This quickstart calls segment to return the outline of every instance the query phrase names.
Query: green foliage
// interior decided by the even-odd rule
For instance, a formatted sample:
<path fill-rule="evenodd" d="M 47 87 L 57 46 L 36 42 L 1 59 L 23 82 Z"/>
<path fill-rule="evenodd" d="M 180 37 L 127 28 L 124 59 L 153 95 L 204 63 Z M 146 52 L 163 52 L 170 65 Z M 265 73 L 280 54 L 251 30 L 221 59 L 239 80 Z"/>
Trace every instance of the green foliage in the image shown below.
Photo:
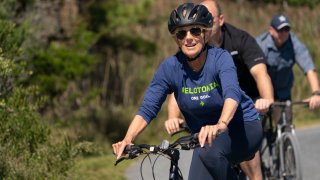
<path fill-rule="evenodd" d="M 32 62 L 33 74 L 30 79 L 30 83 L 36 83 L 41 85 L 41 91 L 42 93 L 51 95 L 52 97 L 56 95 L 61 93 L 66 90 L 69 81 L 75 81 L 80 79 L 83 75 L 91 70 L 90 67 L 95 61 L 86 52 L 82 52 L 78 50 L 65 47 L 55 47 L 51 46 L 48 50 L 39 52 L 33 59 Z"/>
<path fill-rule="evenodd" d="M 7 56 L 11 57 L 17 55 L 18 52 L 19 54 L 19 49 L 23 42 L 26 34 L 25 26 L 22 26 L 18 28 L 17 29 L 16 24 L 9 22 L 11 21 L 4 20 L 0 20 L 0 26 L 2 30 L 0 32 L 0 48 L 2 49 L 2 53 L 3 53 Z"/>
<path fill-rule="evenodd" d="M 50 131 L 45 123 L 41 119 L 36 110 L 43 100 L 42 98 L 37 96 L 37 87 L 33 86 L 23 87 L 12 82 L 13 87 L 3 95 L 0 102 L 0 114 L 1 118 L 0 125 L 0 161 L 6 163 L 1 163 L 0 168 L 0 179 L 36 179 L 46 177 L 63 177 L 71 165 L 72 153 L 70 153 L 71 148 L 69 145 L 59 144 L 51 144 L 49 140 Z M 0 68 L 1 70 L 0 79 L 9 79 L 12 77 L 16 76 L 17 71 L 14 69 L 19 66 L 11 60 L 4 57 L 2 53 L 0 55 Z"/>
<path fill-rule="evenodd" d="M 248 0 L 248 1 L 257 3 L 258 2 L 268 3 L 279 4 L 287 4 L 291 6 L 309 6 L 310 8 L 314 8 L 316 5 L 320 3 L 320 0 Z M 240 1 L 238 0 L 233 0 L 236 1 Z"/>
<path fill-rule="evenodd" d="M 101 28 L 105 28 L 107 32 L 113 31 L 117 31 L 122 29 L 133 24 L 144 22 L 147 18 L 150 12 L 148 10 L 152 4 L 153 0 L 141 0 L 134 3 L 125 3 L 119 0 L 109 1 L 105 2 L 101 1 L 92 1 L 86 6 L 88 6 L 87 10 L 89 15 L 88 17 L 90 25 L 89 28 L 95 31 L 99 31 Z"/>
<path fill-rule="evenodd" d="M 1 0 L 0 3 L 0 19 L 9 19 L 13 17 L 23 9 L 28 4 L 33 4 L 35 0 L 25 0 L 21 1 L 13 0 Z"/>
<path fill-rule="evenodd" d="M 126 130 L 128 119 L 132 118 L 132 104 L 137 104 L 136 100 L 140 98 L 143 87 L 150 79 L 150 75 L 142 76 L 140 72 L 144 73 L 149 72 L 154 61 L 150 57 L 156 53 L 156 46 L 154 42 L 144 37 L 142 33 L 135 30 L 141 28 L 148 22 L 151 0 L 143 0 L 136 3 L 123 4 L 118 1 L 88 1 L 84 6 L 83 13 L 77 24 L 72 36 L 67 42 L 57 41 L 51 41 L 47 49 L 34 51 L 35 55 L 29 65 L 32 69 L 32 74 L 29 79 L 29 84 L 39 84 L 41 94 L 45 94 L 49 95 L 50 101 L 43 112 L 53 121 L 60 123 L 61 127 L 68 129 L 70 135 L 80 137 L 80 139 L 91 140 L 97 139 L 103 135 L 110 137 L 116 137 L 121 134 Z M 120 127 L 119 131 L 114 127 Z"/>
<path fill-rule="evenodd" d="M 130 165 L 128 164 L 133 162 L 126 161 L 115 167 L 114 164 L 115 159 L 113 154 L 107 154 L 109 155 L 100 156 L 96 156 L 84 158 L 81 158 L 77 159 L 77 163 L 73 169 L 72 168 L 72 172 L 74 175 L 72 179 L 80 180 L 84 179 L 83 176 L 87 180 L 99 180 L 104 179 L 109 180 L 125 180 L 125 178 L 121 176 L 125 173 L 125 169 Z"/>
<path fill-rule="evenodd" d="M 72 158 L 74 158 L 76 149 L 73 149 L 73 145 L 68 141 L 54 140 L 53 142 L 48 125 L 42 120 L 37 111 L 46 99 L 40 96 L 38 87 L 33 85 L 24 86 L 23 82 L 27 77 L 29 73 L 25 68 L 26 62 L 22 61 L 23 53 L 22 45 L 23 41 L 26 37 L 25 28 L 23 24 L 18 28 L 11 20 L 4 20 L 0 19 L 0 36 L 1 40 L 0 53 L 0 115 L 1 119 L 0 124 L 0 179 L 61 179 L 67 177 L 67 172 L 73 164 Z"/>
<path fill-rule="evenodd" d="M 301 6 L 306 5 L 312 8 L 313 8 L 318 4 L 320 3 L 320 0 L 287 0 L 287 2 L 289 5 L 296 6 Z"/>
<path fill-rule="evenodd" d="M 156 51 L 156 46 L 154 42 L 151 42 L 142 38 L 138 36 L 133 36 L 128 34 L 122 33 L 120 34 L 105 34 L 101 36 L 100 37 L 96 44 L 99 48 L 107 47 L 111 49 L 115 52 L 122 51 L 120 50 L 127 51 L 131 51 L 132 53 L 146 55 L 153 55 Z"/>
<path fill-rule="evenodd" d="M 16 5 L 17 5 L 16 0 L 2 0 L 4 1 L 0 1 L 0 19 L 5 19 L 10 17 L 14 15 L 14 11 L 13 10 L 15 9 Z"/>
<path fill-rule="evenodd" d="M 0 35 L 0 59 L 1 63 L 0 70 L 0 82 L 1 80 L 0 89 L 0 97 L 5 97 L 15 86 L 15 85 L 19 80 L 19 78 L 27 76 L 27 72 L 24 69 L 26 64 L 24 61 L 20 61 L 20 56 L 24 51 L 19 47 L 21 47 L 26 35 L 27 35 L 26 30 L 26 25 L 21 25 L 20 27 L 16 27 L 16 24 L 8 20 L 0 20 L 0 28 L 1 26 Z"/>

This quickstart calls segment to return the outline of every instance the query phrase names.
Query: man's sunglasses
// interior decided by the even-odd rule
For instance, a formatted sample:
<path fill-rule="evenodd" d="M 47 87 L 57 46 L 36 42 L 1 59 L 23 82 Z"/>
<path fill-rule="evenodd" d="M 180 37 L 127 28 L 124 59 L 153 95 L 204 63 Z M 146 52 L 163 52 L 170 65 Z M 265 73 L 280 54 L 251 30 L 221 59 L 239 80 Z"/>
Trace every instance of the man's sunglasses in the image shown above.
<path fill-rule="evenodd" d="M 278 30 L 276 31 L 279 32 L 289 32 L 290 31 L 290 27 L 284 27 Z"/>
<path fill-rule="evenodd" d="M 190 31 L 190 33 L 194 36 L 200 36 L 202 31 L 203 30 L 199 27 L 192 27 L 194 28 L 190 28 L 189 30 L 184 29 L 182 30 L 178 30 L 175 34 L 176 38 L 180 40 L 183 40 L 186 36 L 188 31 Z"/>

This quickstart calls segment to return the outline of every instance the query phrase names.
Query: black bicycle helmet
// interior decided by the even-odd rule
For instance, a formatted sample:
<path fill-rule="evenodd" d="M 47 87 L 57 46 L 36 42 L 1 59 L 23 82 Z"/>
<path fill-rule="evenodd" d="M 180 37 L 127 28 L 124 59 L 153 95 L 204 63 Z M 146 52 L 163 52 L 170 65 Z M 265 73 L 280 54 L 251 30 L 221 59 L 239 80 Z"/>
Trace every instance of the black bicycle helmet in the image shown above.
<path fill-rule="evenodd" d="M 177 8 L 173 10 L 170 16 L 168 23 L 168 28 L 171 34 L 172 33 L 173 33 L 176 28 L 191 25 L 201 25 L 207 28 L 211 28 L 213 24 L 213 17 L 206 7 L 203 5 L 191 3 L 186 3 L 181 5 Z"/>

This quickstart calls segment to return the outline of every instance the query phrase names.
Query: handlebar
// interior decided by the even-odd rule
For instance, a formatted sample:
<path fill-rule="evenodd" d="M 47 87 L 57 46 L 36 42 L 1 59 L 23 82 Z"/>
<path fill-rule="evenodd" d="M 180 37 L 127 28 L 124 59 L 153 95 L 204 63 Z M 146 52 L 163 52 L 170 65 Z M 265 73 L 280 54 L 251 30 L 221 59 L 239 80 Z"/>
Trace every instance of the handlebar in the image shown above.
<path fill-rule="evenodd" d="M 277 101 L 273 103 L 270 107 L 272 108 L 273 107 L 289 107 L 295 105 L 308 105 L 309 103 L 310 102 L 298 101 L 294 101 L 288 100 L 286 101 Z"/>
<path fill-rule="evenodd" d="M 183 123 L 179 125 L 180 130 L 175 132 L 172 134 L 170 135 L 173 136 L 175 135 L 183 132 L 192 133 L 188 126 L 187 126 L 186 122 Z"/>
<path fill-rule="evenodd" d="M 170 150 L 178 149 L 187 150 L 193 149 L 199 146 L 198 137 L 198 133 L 187 135 L 179 138 L 171 144 L 166 140 L 163 140 L 161 144 L 159 145 L 138 144 L 128 145 L 125 147 L 124 154 L 126 154 L 126 156 L 124 156 L 116 160 L 115 165 L 114 163 L 115 166 L 124 160 L 133 159 L 143 154 L 163 154 L 167 155 L 172 159 L 174 155 L 175 154 L 172 154 Z"/>

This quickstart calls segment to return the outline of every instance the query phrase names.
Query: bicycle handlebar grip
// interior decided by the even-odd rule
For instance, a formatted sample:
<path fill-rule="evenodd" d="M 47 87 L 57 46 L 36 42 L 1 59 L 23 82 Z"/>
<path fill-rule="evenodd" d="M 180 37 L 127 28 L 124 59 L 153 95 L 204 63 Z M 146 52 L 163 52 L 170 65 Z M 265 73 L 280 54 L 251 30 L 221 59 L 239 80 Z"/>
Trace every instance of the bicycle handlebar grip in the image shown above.
<path fill-rule="evenodd" d="M 125 150 L 124 148 L 124 153 L 127 154 L 131 151 L 132 151 L 133 148 L 131 148 L 135 145 L 126 145 Z"/>
<path fill-rule="evenodd" d="M 182 132 L 186 132 L 191 133 L 191 131 L 185 122 L 179 125 L 180 130 L 176 132 L 175 132 L 172 134 L 170 135 L 173 136 Z"/>
<path fill-rule="evenodd" d="M 198 139 L 199 133 L 195 133 L 194 135 L 193 133 L 193 138 L 196 139 Z"/>
<path fill-rule="evenodd" d="M 122 161 L 126 159 L 125 157 L 120 157 L 119 160 L 118 158 L 114 164 L 114 166 L 116 166 Z"/>
<path fill-rule="evenodd" d="M 187 122 L 184 122 L 178 126 L 182 129 L 188 129 L 188 127 L 186 123 Z"/>

